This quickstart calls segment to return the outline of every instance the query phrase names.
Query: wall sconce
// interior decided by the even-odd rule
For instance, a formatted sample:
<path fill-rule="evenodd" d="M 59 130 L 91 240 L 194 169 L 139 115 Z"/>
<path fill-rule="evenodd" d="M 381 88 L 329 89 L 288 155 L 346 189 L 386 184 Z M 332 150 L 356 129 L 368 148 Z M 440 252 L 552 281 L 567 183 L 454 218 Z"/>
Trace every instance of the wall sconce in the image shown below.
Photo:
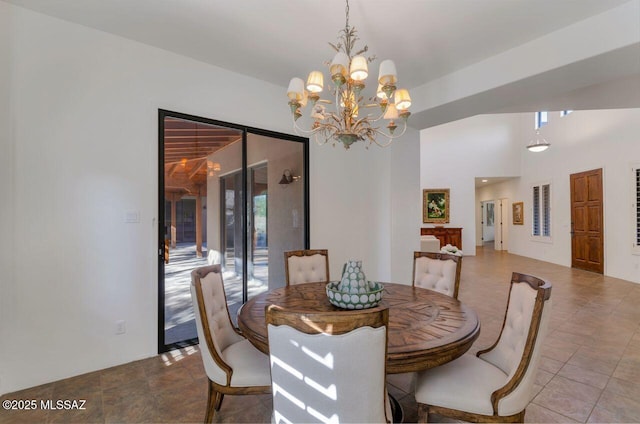
<path fill-rule="evenodd" d="M 209 177 L 213 177 L 215 174 L 215 172 L 219 172 L 221 168 L 219 163 L 215 163 L 209 160 L 207 161 L 208 175 Z"/>
<path fill-rule="evenodd" d="M 284 169 L 282 177 L 278 184 L 286 185 L 301 179 L 301 176 L 296 176 L 292 175 L 292 171 L 289 169 Z"/>

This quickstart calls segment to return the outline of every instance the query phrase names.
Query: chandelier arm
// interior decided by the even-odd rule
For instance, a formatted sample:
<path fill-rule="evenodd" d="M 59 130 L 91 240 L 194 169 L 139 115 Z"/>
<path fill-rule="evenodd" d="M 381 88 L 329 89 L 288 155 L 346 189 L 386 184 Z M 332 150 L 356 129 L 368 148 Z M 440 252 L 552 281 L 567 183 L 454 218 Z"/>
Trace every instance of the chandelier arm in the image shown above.
<path fill-rule="evenodd" d="M 329 138 L 325 137 L 324 141 L 320 141 L 319 138 L 319 132 L 316 132 L 314 136 L 314 139 L 317 145 L 322 146 L 328 143 L 329 142 Z"/>
<path fill-rule="evenodd" d="M 298 135 L 309 135 L 314 134 L 318 132 L 319 128 L 315 128 L 311 130 L 307 130 L 299 126 L 296 121 L 294 116 L 293 121 L 293 123 L 294 129 Z"/>
<path fill-rule="evenodd" d="M 387 107 L 385 107 L 382 111 L 377 118 L 373 118 L 369 119 L 371 123 L 372 122 L 376 122 L 380 121 L 384 117 Z"/>
<path fill-rule="evenodd" d="M 391 143 L 394 140 L 403 136 L 406 131 L 407 127 L 407 125 L 405 121 L 403 130 L 398 134 L 388 134 L 376 128 L 374 131 L 378 134 L 383 136 L 384 137 L 388 140 L 387 143 L 383 144 L 379 143 L 377 139 L 374 138 L 373 141 L 380 147 L 388 147 Z"/>

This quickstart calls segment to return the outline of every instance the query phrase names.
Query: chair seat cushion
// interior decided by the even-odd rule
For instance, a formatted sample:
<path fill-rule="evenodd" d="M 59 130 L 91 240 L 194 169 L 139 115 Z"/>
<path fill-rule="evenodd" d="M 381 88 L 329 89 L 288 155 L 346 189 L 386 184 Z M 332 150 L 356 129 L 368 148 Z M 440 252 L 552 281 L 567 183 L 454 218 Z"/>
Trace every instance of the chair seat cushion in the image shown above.
<path fill-rule="evenodd" d="M 237 387 L 260 386 L 270 386 L 271 382 L 269 356 L 261 352 L 250 343 L 247 339 L 235 343 L 226 348 L 222 353 L 222 358 L 233 370 L 231 381 L 231 387 Z"/>
<path fill-rule="evenodd" d="M 418 403 L 486 415 L 493 415 L 493 408 L 491 402 L 491 394 L 506 384 L 507 376 L 503 371 L 487 362 L 470 354 L 465 354 L 459 358 L 444 365 L 418 373 L 416 381 L 415 398 Z"/>

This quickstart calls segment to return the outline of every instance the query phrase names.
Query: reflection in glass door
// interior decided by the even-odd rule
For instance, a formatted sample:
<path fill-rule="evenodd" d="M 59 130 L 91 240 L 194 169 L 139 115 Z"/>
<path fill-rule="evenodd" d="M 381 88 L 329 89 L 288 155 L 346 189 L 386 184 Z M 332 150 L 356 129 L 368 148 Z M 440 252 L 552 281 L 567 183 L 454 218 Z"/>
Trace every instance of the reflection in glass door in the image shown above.
<path fill-rule="evenodd" d="M 220 240 L 219 251 L 221 255 L 220 261 L 222 269 L 228 308 L 234 323 L 237 311 L 244 301 L 244 270 L 243 261 L 245 249 L 243 222 L 243 207 L 242 172 L 236 171 L 220 177 Z"/>
<path fill-rule="evenodd" d="M 268 195 L 269 191 L 268 178 L 268 164 L 262 164 L 249 168 L 248 210 L 249 214 L 248 219 L 248 240 L 250 249 L 249 253 L 248 272 L 247 297 L 250 298 L 268 289 L 268 274 L 269 270 L 268 257 L 268 227 L 267 223 L 268 207 Z"/>

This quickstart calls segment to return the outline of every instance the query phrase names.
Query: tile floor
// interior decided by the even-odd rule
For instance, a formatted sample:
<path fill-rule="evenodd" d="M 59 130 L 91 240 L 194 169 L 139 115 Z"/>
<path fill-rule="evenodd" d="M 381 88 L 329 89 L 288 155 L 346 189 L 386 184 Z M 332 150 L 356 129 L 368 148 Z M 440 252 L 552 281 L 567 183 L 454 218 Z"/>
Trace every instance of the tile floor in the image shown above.
<path fill-rule="evenodd" d="M 553 316 L 550 332 L 544 347 L 542 365 L 537 377 L 535 392 L 526 414 L 525 422 L 640 422 L 640 285 L 621 280 L 550 264 L 485 248 L 479 249 L 477 257 L 464 257 L 460 299 L 474 308 L 480 316 L 483 331 L 471 351 L 476 351 L 494 341 L 500 330 L 509 287 L 510 273 L 514 271 L 536 275 L 552 282 Z M 81 411 L 0 411 L 0 423 L 45 423 L 68 422 L 87 423 L 202 422 L 206 401 L 206 379 L 197 347 L 189 347 L 155 357 L 5 395 L 1 399 L 86 399 L 86 409 Z M 215 418 L 216 422 L 270 423 L 270 395 L 259 396 L 227 396 Z M 417 408 L 410 390 L 411 374 L 389 375 L 389 390 L 403 405 L 406 423 L 415 421 Z M 444 417 L 432 416 L 431 421 L 447 421 Z"/>

